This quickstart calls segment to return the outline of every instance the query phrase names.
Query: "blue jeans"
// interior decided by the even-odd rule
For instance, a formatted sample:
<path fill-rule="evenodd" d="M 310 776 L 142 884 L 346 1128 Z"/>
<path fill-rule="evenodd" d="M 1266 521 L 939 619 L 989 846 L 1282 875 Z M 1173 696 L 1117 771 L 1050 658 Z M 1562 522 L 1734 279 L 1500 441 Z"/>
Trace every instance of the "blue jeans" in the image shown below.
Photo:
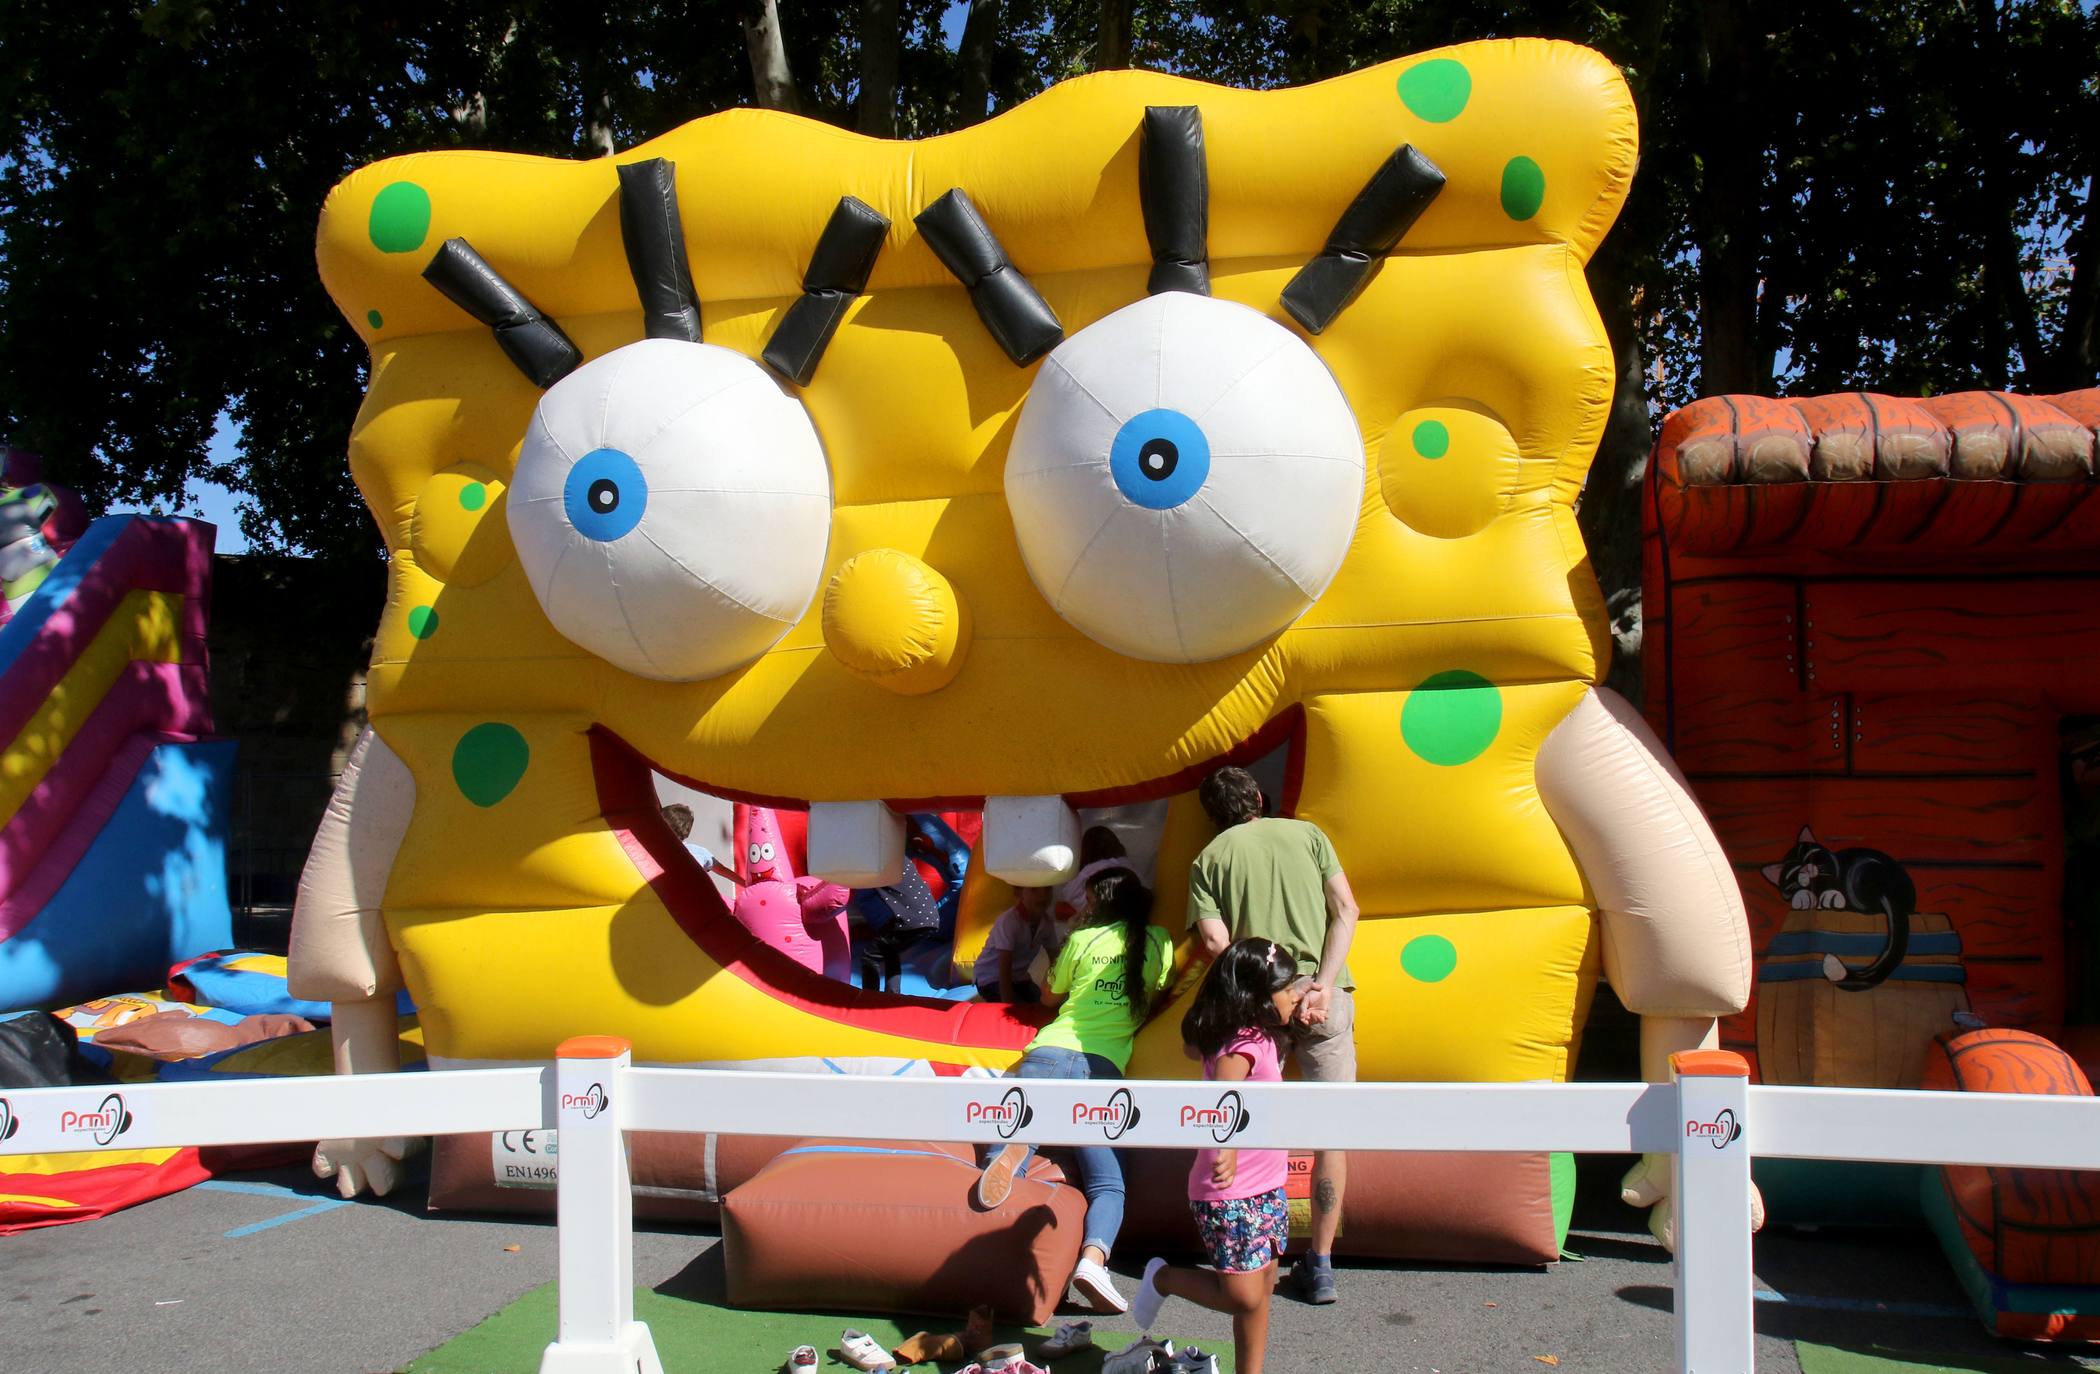
<path fill-rule="evenodd" d="M 1080 1184 L 1087 1201 L 1083 1246 L 1097 1246 L 1105 1256 L 1111 1253 L 1121 1227 L 1125 1209 L 1125 1187 L 1117 1152 L 1106 1146 L 1073 1147 Z M 1012 1075 L 1024 1079 L 1122 1079 L 1123 1073 L 1104 1057 L 1061 1047 L 1037 1047 L 1029 1050 Z M 1034 1149 L 1026 1146 L 1015 1176 L 1025 1171 Z"/>

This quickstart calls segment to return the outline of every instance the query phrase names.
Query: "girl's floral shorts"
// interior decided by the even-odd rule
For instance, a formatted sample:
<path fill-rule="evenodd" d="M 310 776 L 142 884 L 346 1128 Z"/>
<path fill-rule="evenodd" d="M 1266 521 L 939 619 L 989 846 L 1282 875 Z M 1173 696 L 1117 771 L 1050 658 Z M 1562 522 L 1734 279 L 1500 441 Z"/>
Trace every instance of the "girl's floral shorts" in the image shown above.
<path fill-rule="evenodd" d="M 1189 1205 L 1209 1259 L 1218 1272 L 1241 1273 L 1259 1271 L 1282 1257 L 1289 1241 L 1289 1218 L 1284 1192 L 1281 1188 L 1253 1197 L 1212 1202 L 1191 1200 Z"/>

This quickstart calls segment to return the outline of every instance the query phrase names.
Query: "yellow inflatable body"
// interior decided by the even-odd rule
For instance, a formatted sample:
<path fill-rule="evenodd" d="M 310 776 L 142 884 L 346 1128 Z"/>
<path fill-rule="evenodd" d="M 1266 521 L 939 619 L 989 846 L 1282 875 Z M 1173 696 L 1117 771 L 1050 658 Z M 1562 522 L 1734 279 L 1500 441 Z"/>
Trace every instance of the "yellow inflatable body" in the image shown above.
<path fill-rule="evenodd" d="M 1362 1074 L 1380 1079 L 1563 1079 L 1601 961 L 1637 1011 L 1702 1027 L 1748 989 L 1739 900 L 1703 823 L 1597 683 L 1609 637 L 1572 509 L 1606 418 L 1615 372 L 1583 269 L 1625 197 L 1637 156 L 1635 113 L 1617 70 L 1587 49 L 1521 39 L 1456 47 L 1297 89 L 1256 94 L 1135 70 L 1082 76 L 978 127 L 917 143 L 881 142 L 775 112 L 727 111 L 600 162 L 448 151 L 393 159 L 353 173 L 327 200 L 317 250 L 326 287 L 373 352 L 350 461 L 391 554 L 390 592 L 370 670 L 371 739 L 318 844 L 295 935 L 295 988 L 350 1004 L 412 989 L 435 1062 L 543 1059 L 564 1036 L 615 1031 L 659 1063 L 902 1062 L 994 1070 L 1014 1062 L 1030 1028 L 998 1006 L 940 1006 L 813 988 L 722 930 L 705 887 L 654 831 L 650 768 L 721 794 L 786 804 L 890 802 L 897 810 L 1060 795 L 1076 807 L 1169 796 L 1156 917 L 1182 942 L 1186 863 L 1210 836 L 1192 789 L 1213 763 L 1289 749 L 1287 804 L 1331 834 L 1364 912 L 1354 952 Z M 1245 648 L 1186 662 L 1118 652 L 1073 625 L 1030 573 L 1005 464 L 1041 364 L 1012 362 L 913 221 L 959 187 L 1072 336 L 1146 296 L 1151 252 L 1140 202 L 1140 127 L 1148 107 L 1196 107 L 1207 165 L 1209 290 L 1311 346 L 1353 414 L 1365 465 L 1337 567 L 1302 612 Z M 446 240 L 461 239 L 593 360 L 644 337 L 623 238 L 619 165 L 670 162 L 705 342 L 756 359 L 767 346 L 842 195 L 890 220 L 870 276 L 798 397 L 820 437 L 831 499 L 819 592 L 756 658 L 689 681 L 627 671 L 554 629 L 505 516 L 542 391 L 424 271 Z M 1291 321 L 1278 298 L 1401 144 L 1433 161 L 1445 184 L 1317 336 Z M 1541 754 L 1558 729 L 1627 754 L 1660 821 L 1605 815 L 1616 798 L 1549 796 Z M 1671 909 L 1607 855 L 1646 844 L 1718 885 Z M 1142 1036 L 1132 1075 L 1182 1076 L 1177 1001 Z M 903 553 L 880 584 L 838 570 L 878 549 Z M 913 603 L 888 620 L 868 609 L 889 587 Z"/>

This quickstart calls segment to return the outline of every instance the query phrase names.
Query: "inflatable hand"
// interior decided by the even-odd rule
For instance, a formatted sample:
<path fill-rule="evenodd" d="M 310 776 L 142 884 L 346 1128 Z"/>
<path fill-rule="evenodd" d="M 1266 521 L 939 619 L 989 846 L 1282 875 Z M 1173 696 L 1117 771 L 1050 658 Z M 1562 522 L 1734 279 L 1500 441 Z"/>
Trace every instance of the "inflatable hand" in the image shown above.
<path fill-rule="evenodd" d="M 1674 1207 L 1672 1196 L 1672 1155 L 1665 1154 L 1645 1154 L 1622 1179 L 1621 1199 L 1633 1207 L 1650 1209 L 1648 1230 L 1666 1249 L 1675 1253 Z M 1753 1232 L 1761 1230 L 1765 1219 L 1765 1210 L 1761 1195 L 1753 1184 L 1751 1190 L 1751 1228 Z"/>
<path fill-rule="evenodd" d="M 351 1199 L 367 1189 L 375 1196 L 387 1196 L 402 1176 L 402 1163 L 424 1147 L 423 1138 L 388 1137 L 383 1138 L 331 1139 L 318 1142 L 312 1166 L 317 1177 L 335 1180 L 340 1197 Z"/>

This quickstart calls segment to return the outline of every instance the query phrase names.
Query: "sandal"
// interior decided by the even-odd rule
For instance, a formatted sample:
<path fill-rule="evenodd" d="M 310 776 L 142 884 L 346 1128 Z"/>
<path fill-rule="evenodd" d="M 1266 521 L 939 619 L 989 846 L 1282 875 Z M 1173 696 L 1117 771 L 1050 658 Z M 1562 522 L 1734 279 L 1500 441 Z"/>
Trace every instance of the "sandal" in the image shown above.
<path fill-rule="evenodd" d="M 841 1332 L 838 1353 L 843 1362 L 858 1370 L 869 1371 L 894 1369 L 896 1363 L 889 1352 L 870 1336 L 858 1330 L 846 1329 Z"/>

